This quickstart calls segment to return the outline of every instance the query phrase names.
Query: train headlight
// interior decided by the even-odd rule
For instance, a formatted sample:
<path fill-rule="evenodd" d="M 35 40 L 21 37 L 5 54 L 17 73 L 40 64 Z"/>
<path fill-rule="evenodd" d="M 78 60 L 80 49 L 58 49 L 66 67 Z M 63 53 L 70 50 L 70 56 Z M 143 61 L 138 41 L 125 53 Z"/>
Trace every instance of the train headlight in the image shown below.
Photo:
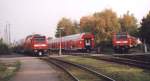
<path fill-rule="evenodd" d="M 116 43 L 128 43 L 128 41 L 116 41 Z"/>
<path fill-rule="evenodd" d="M 122 41 L 122 43 L 128 43 L 128 41 Z"/>
<path fill-rule="evenodd" d="M 35 44 L 34 47 L 44 46 L 48 46 L 45 44 Z"/>
<path fill-rule="evenodd" d="M 116 43 L 122 43 L 120 41 L 116 41 Z"/>
<path fill-rule="evenodd" d="M 41 44 L 41 46 L 48 46 L 45 44 Z"/>
<path fill-rule="evenodd" d="M 35 44 L 34 47 L 37 47 L 41 45 Z"/>

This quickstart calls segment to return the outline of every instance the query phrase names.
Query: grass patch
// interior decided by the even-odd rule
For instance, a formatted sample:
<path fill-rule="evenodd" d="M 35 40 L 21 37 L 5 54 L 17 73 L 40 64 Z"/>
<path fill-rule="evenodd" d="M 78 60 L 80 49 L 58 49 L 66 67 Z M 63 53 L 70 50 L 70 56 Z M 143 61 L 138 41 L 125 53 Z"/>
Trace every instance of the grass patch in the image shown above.
<path fill-rule="evenodd" d="M 63 59 L 78 63 L 83 64 L 91 68 L 96 70 L 97 71 L 102 73 L 113 78 L 114 79 L 118 81 L 150 81 L 150 71 L 148 70 L 143 69 L 135 67 L 133 67 L 125 65 L 121 65 L 116 63 L 103 61 L 102 60 L 98 60 L 90 58 L 85 58 L 78 56 L 69 56 L 67 57 L 63 57 Z"/>
<path fill-rule="evenodd" d="M 0 63 L 0 81 L 8 81 L 14 74 L 15 76 L 16 71 L 20 68 L 20 62 L 18 61 L 14 62 L 8 63 Z"/>
<path fill-rule="evenodd" d="M 68 69 L 69 67 L 69 71 L 81 81 L 104 81 L 102 79 L 84 70 L 78 69 L 80 68 L 72 67 L 69 66 Z"/>

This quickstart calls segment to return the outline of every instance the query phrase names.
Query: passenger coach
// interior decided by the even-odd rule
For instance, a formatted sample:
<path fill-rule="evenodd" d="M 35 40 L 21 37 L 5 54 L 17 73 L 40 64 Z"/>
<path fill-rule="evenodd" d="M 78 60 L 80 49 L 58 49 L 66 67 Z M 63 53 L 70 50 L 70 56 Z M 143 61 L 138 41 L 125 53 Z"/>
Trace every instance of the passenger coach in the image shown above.
<path fill-rule="evenodd" d="M 48 40 L 48 44 L 50 51 L 58 51 L 60 48 L 60 43 L 61 45 L 62 51 L 68 52 L 69 51 L 74 51 L 87 52 L 91 52 L 89 51 L 93 50 L 94 46 L 94 35 L 89 33 L 79 33 L 81 34 L 77 34 L 66 36 L 65 36 L 61 38 L 52 39 Z"/>

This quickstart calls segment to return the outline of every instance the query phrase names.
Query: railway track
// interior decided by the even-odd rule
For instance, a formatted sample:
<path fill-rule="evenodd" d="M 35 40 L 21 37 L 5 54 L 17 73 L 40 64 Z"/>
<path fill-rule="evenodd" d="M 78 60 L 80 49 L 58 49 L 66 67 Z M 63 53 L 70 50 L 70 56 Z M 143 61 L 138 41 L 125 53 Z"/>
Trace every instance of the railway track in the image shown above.
<path fill-rule="evenodd" d="M 87 58 L 91 58 L 99 60 L 103 60 L 107 61 L 112 62 L 123 64 L 134 66 L 146 69 L 150 69 L 150 62 L 149 61 L 145 61 L 133 59 L 120 57 L 115 55 L 100 55 L 96 54 L 82 53 L 76 53 L 78 54 L 74 53 L 69 55 L 80 56 L 82 56 L 86 58 L 89 57 Z"/>
<path fill-rule="evenodd" d="M 50 57 L 48 58 L 44 58 L 44 60 L 45 60 L 52 63 L 53 64 L 64 70 L 68 75 L 70 75 L 74 81 L 117 81 L 107 76 L 97 72 L 84 66 L 80 64 L 78 64 L 71 62 L 55 58 Z M 84 77 L 81 77 L 82 76 Z"/>
<path fill-rule="evenodd" d="M 129 65 L 138 67 L 146 69 L 150 69 L 150 62 L 147 62 L 135 60 L 124 58 L 117 57 L 109 56 L 86 56 L 84 57 L 92 58 L 100 60 L 103 60 L 111 62 L 115 62 L 116 63 Z"/>
<path fill-rule="evenodd" d="M 63 70 L 64 72 L 68 74 L 73 81 L 81 81 L 77 79 L 79 78 L 77 78 L 65 68 L 59 64 L 54 62 L 51 60 L 47 58 L 39 58 L 41 59 L 51 63 Z"/>
<path fill-rule="evenodd" d="M 140 61 L 141 61 L 149 63 L 148 62 L 150 63 L 150 54 L 127 54 L 129 55 L 123 54 L 125 55 L 112 55 L 115 57 L 127 58 L 128 59 Z"/>

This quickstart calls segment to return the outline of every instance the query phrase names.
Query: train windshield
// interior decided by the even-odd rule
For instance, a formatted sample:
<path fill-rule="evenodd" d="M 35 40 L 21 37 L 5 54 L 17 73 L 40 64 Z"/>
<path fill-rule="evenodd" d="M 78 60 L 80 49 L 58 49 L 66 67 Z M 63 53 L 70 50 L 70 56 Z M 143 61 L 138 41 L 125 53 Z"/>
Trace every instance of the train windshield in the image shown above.
<path fill-rule="evenodd" d="M 127 35 L 117 35 L 116 38 L 118 40 L 126 40 L 127 39 Z"/>
<path fill-rule="evenodd" d="M 37 42 L 45 42 L 45 37 L 36 37 L 33 39 Z"/>

